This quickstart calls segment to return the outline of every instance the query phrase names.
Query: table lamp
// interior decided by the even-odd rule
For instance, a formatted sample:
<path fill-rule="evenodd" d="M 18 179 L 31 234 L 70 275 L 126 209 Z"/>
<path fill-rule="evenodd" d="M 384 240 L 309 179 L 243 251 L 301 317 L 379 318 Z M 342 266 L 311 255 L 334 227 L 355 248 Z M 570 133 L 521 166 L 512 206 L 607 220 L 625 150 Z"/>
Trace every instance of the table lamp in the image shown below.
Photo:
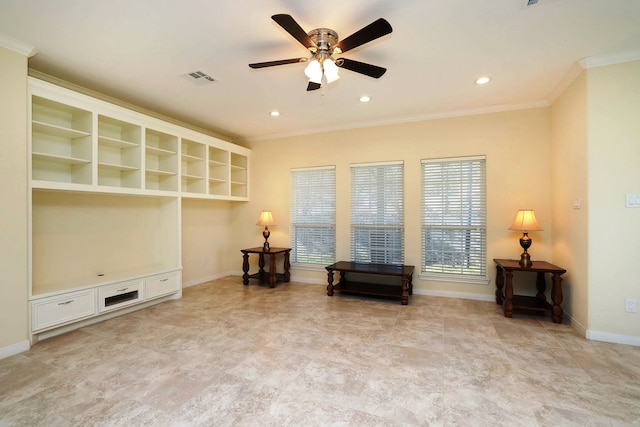
<path fill-rule="evenodd" d="M 263 246 L 263 251 L 267 252 L 270 250 L 270 246 L 268 242 L 268 239 L 270 235 L 270 232 L 268 228 L 269 225 L 275 225 L 272 213 L 271 211 L 262 211 L 256 225 L 260 226 L 264 226 L 263 235 L 265 239 Z"/>
<path fill-rule="evenodd" d="M 518 210 L 516 217 L 513 223 L 509 228 L 511 230 L 523 231 L 523 236 L 519 239 L 520 244 L 524 251 L 521 255 L 519 263 L 521 266 L 526 268 L 531 266 L 532 262 L 529 254 L 527 250 L 531 246 L 532 240 L 528 235 L 528 231 L 541 231 L 543 230 L 538 223 L 533 210 Z"/>

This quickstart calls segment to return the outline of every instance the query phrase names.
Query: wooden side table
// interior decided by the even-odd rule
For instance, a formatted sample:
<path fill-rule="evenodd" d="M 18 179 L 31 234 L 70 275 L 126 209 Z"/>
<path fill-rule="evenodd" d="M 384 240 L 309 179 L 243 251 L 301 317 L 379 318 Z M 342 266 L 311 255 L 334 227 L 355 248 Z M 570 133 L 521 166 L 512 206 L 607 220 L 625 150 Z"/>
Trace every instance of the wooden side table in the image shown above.
<path fill-rule="evenodd" d="M 412 278 L 414 270 L 414 266 L 410 265 L 400 265 L 384 264 L 364 263 L 345 261 L 340 261 L 324 268 L 328 271 L 328 278 L 327 295 L 332 296 L 335 289 L 342 292 L 366 295 L 389 297 L 399 297 L 402 305 L 407 305 L 409 296 L 413 294 L 413 289 Z M 401 281 L 401 286 L 391 284 L 377 283 L 366 283 L 347 280 L 346 273 L 357 273 L 365 275 L 379 275 L 393 277 L 399 277 Z M 333 284 L 334 271 L 340 272 L 340 279 L 338 284 Z"/>
<path fill-rule="evenodd" d="M 250 278 L 258 279 L 262 283 L 267 282 L 264 268 L 265 264 L 265 255 L 269 256 L 269 267 L 268 282 L 270 287 L 274 288 L 278 278 L 288 283 L 290 279 L 290 255 L 291 248 L 272 248 L 268 251 L 264 251 L 263 247 L 256 247 L 254 248 L 244 249 L 240 250 L 243 254 L 243 284 L 247 285 Z M 259 273 L 249 274 L 249 254 L 259 254 Z M 278 274 L 276 270 L 276 257 L 280 254 L 284 255 L 284 274 Z"/>
<path fill-rule="evenodd" d="M 511 318 L 514 309 L 520 309 L 542 311 L 551 311 L 553 323 L 562 323 L 563 312 L 561 305 L 563 300 L 562 285 L 562 276 L 567 270 L 544 261 L 533 261 L 531 267 L 522 267 L 517 260 L 501 259 L 494 259 L 497 268 L 496 281 L 496 303 L 503 305 L 504 313 L 505 317 Z M 516 295 L 513 294 L 513 271 L 519 271 L 537 273 L 536 284 L 537 292 L 536 297 Z M 545 273 L 550 273 L 552 276 L 552 288 L 551 293 L 552 305 L 548 302 L 545 295 L 546 287 Z"/>

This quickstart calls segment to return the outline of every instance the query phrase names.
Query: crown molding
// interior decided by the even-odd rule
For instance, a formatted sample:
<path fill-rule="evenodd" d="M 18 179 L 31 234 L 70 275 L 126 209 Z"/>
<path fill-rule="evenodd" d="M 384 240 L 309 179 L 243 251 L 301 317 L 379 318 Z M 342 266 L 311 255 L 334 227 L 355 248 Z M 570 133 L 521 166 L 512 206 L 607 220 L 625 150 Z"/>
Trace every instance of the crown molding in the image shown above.
<path fill-rule="evenodd" d="M 33 56 L 38 53 L 38 50 L 33 46 L 0 33 L 0 47 L 3 47 L 18 53 L 29 58 Z"/>
<path fill-rule="evenodd" d="M 549 94 L 548 99 L 549 104 L 553 104 L 557 99 L 575 80 L 584 70 L 599 67 L 613 65 L 640 60 L 640 50 L 631 50 L 610 54 L 597 55 L 584 58 L 574 63 L 569 70 L 558 83 L 552 92 Z"/>
<path fill-rule="evenodd" d="M 609 54 L 598 55 L 585 58 L 578 62 L 584 69 L 588 69 L 598 67 L 618 64 L 640 60 L 640 50 L 628 50 L 630 51 L 625 51 Z"/>
<path fill-rule="evenodd" d="M 506 104 L 489 106 L 475 109 L 461 110 L 455 110 L 446 112 L 414 115 L 401 116 L 383 120 L 353 123 L 342 125 L 288 132 L 251 136 L 244 138 L 239 138 L 238 141 L 245 142 L 253 142 L 317 134 L 373 127 L 442 119 L 505 112 L 519 110 L 549 107 L 550 103 L 543 101 L 520 104 Z"/>

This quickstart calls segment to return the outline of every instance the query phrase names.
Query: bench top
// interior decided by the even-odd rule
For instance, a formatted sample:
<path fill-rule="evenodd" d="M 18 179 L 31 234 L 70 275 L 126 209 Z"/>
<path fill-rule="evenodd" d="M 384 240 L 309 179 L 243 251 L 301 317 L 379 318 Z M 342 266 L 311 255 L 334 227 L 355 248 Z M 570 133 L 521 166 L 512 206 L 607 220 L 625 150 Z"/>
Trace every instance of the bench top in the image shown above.
<path fill-rule="evenodd" d="M 412 276 L 415 267 L 411 265 L 391 264 L 385 264 L 365 263 L 346 261 L 340 261 L 326 267 L 326 270 L 330 272 L 335 271 L 373 274 L 388 275 L 407 277 Z"/>

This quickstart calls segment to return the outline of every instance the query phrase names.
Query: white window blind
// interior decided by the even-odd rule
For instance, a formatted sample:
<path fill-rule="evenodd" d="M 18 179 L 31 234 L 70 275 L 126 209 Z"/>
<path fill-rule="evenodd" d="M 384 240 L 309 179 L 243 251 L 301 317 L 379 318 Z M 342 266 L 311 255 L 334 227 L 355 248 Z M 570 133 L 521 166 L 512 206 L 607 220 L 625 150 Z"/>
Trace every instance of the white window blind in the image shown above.
<path fill-rule="evenodd" d="M 335 262 L 336 244 L 335 232 L 336 210 L 336 192 L 335 167 L 325 167 L 321 168 L 295 169 L 291 171 L 292 184 L 291 209 L 292 262 L 307 264 L 330 264 Z"/>
<path fill-rule="evenodd" d="M 391 163 L 352 165 L 351 170 L 352 183 L 351 194 L 351 257 L 352 261 L 386 264 L 402 264 L 404 260 L 404 226 L 403 163 Z"/>
<path fill-rule="evenodd" d="M 450 275 L 486 277 L 486 199 L 485 158 L 481 157 L 431 160 L 422 160 L 423 199 L 422 204 L 422 231 L 423 235 L 422 260 L 422 272 Z"/>

